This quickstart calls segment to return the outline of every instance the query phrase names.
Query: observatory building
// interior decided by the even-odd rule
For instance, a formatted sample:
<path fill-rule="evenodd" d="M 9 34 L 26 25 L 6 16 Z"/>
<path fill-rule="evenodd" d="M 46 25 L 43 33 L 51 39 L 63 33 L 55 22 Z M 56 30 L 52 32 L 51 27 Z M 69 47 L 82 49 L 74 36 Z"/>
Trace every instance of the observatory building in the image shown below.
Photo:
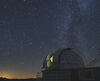
<path fill-rule="evenodd" d="M 43 68 L 46 69 L 66 69 L 71 68 L 69 69 L 74 68 L 80 68 L 84 67 L 84 62 L 82 58 L 80 57 L 82 56 L 80 56 L 76 53 L 70 48 L 66 48 L 68 49 L 63 49 L 56 51 L 55 51 L 47 56 L 44 61 Z"/>
<path fill-rule="evenodd" d="M 90 67 L 90 69 L 88 66 L 88 69 L 85 65 L 83 60 L 81 56 L 74 51 L 72 51 L 74 50 L 70 48 L 66 48 L 64 49 L 63 49 L 55 51 L 52 53 L 46 56 L 45 60 L 44 58 L 43 68 L 42 66 L 43 71 L 42 69 L 43 80 L 46 81 L 89 81 L 93 80 L 91 81 L 96 81 L 100 80 L 98 73 L 99 75 L 100 73 L 100 69 L 95 67 L 95 68 Z"/>

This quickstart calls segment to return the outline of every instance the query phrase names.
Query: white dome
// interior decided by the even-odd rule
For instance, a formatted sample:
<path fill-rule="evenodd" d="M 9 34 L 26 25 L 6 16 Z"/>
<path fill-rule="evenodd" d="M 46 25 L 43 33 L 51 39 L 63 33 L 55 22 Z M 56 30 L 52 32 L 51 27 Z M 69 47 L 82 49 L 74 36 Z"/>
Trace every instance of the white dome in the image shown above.
<path fill-rule="evenodd" d="M 54 68 L 59 69 L 75 68 L 79 68 L 84 67 L 84 63 L 82 58 L 80 57 L 82 56 L 80 56 L 76 53 L 70 48 L 68 48 L 64 49 L 58 50 L 50 54 L 45 58 L 43 66 L 44 69 L 56 69 Z"/>

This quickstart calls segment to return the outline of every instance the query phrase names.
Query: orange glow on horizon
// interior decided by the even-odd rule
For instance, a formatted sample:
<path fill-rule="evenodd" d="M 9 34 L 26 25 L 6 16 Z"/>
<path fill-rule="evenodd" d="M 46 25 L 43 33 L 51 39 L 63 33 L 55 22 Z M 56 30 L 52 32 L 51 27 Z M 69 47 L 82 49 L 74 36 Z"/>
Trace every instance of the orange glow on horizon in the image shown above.
<path fill-rule="evenodd" d="M 36 79 L 38 77 L 35 75 L 32 77 Z"/>
<path fill-rule="evenodd" d="M 13 78 L 10 73 L 8 73 L 2 72 L 4 73 L 0 73 L 0 77 L 9 79 Z"/>
<path fill-rule="evenodd" d="M 41 78 L 42 76 L 42 74 L 40 74 L 40 77 L 37 77 L 37 74 L 36 73 L 34 74 L 21 73 L 17 73 L 5 72 L 1 72 L 0 75 L 0 77 L 10 79 L 27 79 L 32 78 L 37 79 L 35 78 Z"/>
<path fill-rule="evenodd" d="M 0 77 L 10 79 L 22 79 L 33 78 L 37 78 L 35 77 L 32 75 L 33 76 L 29 75 L 18 75 L 9 73 L 3 72 L 1 74 L 0 72 Z"/>

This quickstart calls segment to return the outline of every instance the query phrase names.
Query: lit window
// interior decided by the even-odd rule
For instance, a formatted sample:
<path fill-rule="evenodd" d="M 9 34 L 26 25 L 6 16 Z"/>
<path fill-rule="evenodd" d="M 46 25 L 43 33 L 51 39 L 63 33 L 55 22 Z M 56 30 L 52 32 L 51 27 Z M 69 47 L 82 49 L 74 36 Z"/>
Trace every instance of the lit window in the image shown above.
<path fill-rule="evenodd" d="M 52 56 L 51 58 L 50 56 L 50 60 L 53 64 L 53 60 L 54 56 Z"/>

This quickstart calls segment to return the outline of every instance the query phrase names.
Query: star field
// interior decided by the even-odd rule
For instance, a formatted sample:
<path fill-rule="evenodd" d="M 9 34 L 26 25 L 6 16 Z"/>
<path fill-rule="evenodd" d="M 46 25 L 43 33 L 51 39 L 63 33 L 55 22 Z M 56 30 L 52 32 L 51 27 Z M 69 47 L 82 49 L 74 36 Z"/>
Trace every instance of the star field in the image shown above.
<path fill-rule="evenodd" d="M 98 55 L 99 50 L 98 49 L 100 45 L 100 23 L 99 25 L 100 19 L 100 15 L 99 17 L 100 12 L 99 8 L 100 8 L 98 5 L 99 1 L 95 0 L 77 0 L 77 2 L 72 0 L 0 0 L 0 72 L 9 73 L 7 74 L 12 73 L 11 78 L 29 78 L 33 77 L 33 74 L 41 70 L 43 59 L 46 55 L 53 51 L 53 50 L 65 47 L 69 47 L 71 42 L 73 42 L 72 47 L 73 47 L 77 50 L 81 51 L 81 56 L 85 58 L 83 59 L 87 62 L 88 62 Z M 74 35 L 73 36 L 73 37 L 70 36 Z"/>

